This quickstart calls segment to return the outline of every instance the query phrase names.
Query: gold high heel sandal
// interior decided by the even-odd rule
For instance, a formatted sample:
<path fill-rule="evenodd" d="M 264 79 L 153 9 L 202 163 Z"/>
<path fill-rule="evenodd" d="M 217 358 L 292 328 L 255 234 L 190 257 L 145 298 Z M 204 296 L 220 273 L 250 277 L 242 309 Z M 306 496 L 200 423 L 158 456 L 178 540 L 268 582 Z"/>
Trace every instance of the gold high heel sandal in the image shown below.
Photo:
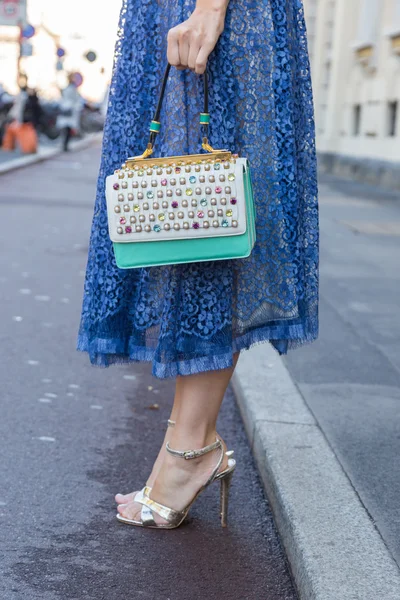
<path fill-rule="evenodd" d="M 117 513 L 117 518 L 120 522 L 134 526 L 154 528 L 171 529 L 179 527 L 183 522 L 187 515 L 191 507 L 202 491 L 215 481 L 221 481 L 221 491 L 220 498 L 221 510 L 220 514 L 222 527 L 227 527 L 227 521 L 229 493 L 232 477 L 236 466 L 236 462 L 232 457 L 233 451 L 225 453 L 221 440 L 217 438 L 216 442 L 198 450 L 178 451 L 170 448 L 168 442 L 165 449 L 174 456 L 188 460 L 198 458 L 214 450 L 220 450 L 220 455 L 218 461 L 206 483 L 202 486 L 188 505 L 182 511 L 177 511 L 161 504 L 151 499 L 150 496 L 151 488 L 146 487 L 135 495 L 134 501 L 142 505 L 140 521 L 128 519 Z M 225 454 L 228 455 L 228 467 L 219 473 L 219 468 L 221 467 Z M 167 522 L 159 524 L 154 520 L 153 513 L 157 514 Z"/>
<path fill-rule="evenodd" d="M 174 420 L 168 419 L 167 422 L 167 428 L 171 428 L 175 427 L 176 423 Z M 234 451 L 232 450 L 228 451 L 225 452 L 225 453 L 228 458 L 228 459 L 233 457 Z M 151 487 L 149 486 L 145 486 L 136 494 L 143 494 L 144 491 L 146 487 L 150 490 L 151 490 Z M 123 503 L 118 503 L 121 504 Z"/>

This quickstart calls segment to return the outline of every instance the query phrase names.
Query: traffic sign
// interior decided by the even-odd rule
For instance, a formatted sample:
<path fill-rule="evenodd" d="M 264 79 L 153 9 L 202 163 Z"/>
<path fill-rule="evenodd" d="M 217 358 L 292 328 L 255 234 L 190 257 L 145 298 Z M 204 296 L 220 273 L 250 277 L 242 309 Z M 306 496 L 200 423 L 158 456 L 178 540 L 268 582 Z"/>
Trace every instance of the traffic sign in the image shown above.
<path fill-rule="evenodd" d="M 95 52 L 93 51 L 88 51 L 85 56 L 88 61 L 90 62 L 94 62 L 96 60 L 97 56 Z"/>
<path fill-rule="evenodd" d="M 0 0 L 0 26 L 17 26 L 26 24 L 27 14 L 27 0 Z"/>

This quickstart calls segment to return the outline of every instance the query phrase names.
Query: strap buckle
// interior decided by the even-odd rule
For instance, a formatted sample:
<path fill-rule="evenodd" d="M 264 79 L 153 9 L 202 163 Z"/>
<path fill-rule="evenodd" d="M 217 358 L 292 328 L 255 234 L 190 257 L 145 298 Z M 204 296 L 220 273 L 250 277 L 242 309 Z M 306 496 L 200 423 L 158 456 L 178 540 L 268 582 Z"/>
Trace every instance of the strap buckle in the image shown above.
<path fill-rule="evenodd" d="M 196 456 L 196 452 L 194 451 L 186 451 L 183 453 L 183 457 L 187 460 L 194 458 Z"/>

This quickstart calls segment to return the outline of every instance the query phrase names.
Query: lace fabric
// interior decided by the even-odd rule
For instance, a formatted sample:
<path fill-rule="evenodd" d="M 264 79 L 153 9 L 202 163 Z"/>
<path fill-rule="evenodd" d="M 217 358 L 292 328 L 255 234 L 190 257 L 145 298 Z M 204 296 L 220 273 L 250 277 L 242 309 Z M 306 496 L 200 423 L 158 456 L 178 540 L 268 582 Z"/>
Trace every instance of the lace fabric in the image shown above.
<path fill-rule="evenodd" d="M 120 166 L 128 156 L 141 154 L 145 147 L 166 60 L 167 30 L 189 17 L 195 5 L 194 0 L 124 0 L 121 12 L 91 234 L 77 349 L 88 352 L 92 363 L 102 366 L 129 361 L 151 361 L 153 374 L 160 379 L 232 366 L 232 353 L 269 340 L 280 354 L 318 338 L 318 209 L 312 92 L 302 0 L 230 0 L 224 30 L 209 60 L 210 142 L 216 148 L 227 148 L 250 160 L 257 217 L 257 241 L 251 256 L 245 259 L 125 270 L 117 269 L 108 232 L 104 187 L 106 176 Z M 172 67 L 161 116 L 162 127 L 156 142 L 156 157 L 199 152 L 201 141 L 199 114 L 202 109 L 202 79 L 189 71 L 178 71 Z"/>

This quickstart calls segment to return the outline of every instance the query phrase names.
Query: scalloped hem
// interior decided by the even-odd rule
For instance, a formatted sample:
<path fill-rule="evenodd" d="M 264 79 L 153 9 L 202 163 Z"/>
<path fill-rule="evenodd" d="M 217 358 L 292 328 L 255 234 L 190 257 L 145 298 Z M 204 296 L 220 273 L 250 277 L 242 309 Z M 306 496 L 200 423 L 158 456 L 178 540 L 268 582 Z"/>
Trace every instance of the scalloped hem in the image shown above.
<path fill-rule="evenodd" d="M 140 362 L 152 362 L 152 373 L 156 378 L 163 379 L 173 378 L 179 375 L 191 375 L 203 372 L 227 368 L 233 366 L 233 354 L 249 349 L 257 344 L 270 342 L 279 355 L 287 354 L 289 349 L 294 349 L 303 345 L 311 343 L 318 338 L 318 326 L 314 327 L 292 324 L 288 325 L 258 328 L 239 337 L 234 340 L 230 349 L 226 348 L 221 348 L 221 354 L 166 362 L 159 361 L 159 350 L 135 345 L 129 340 L 128 345 L 129 349 L 126 353 L 126 342 L 122 340 L 96 338 L 91 341 L 86 334 L 80 333 L 78 337 L 77 350 L 88 353 L 92 365 L 105 368 L 115 364 L 122 364 Z"/>

